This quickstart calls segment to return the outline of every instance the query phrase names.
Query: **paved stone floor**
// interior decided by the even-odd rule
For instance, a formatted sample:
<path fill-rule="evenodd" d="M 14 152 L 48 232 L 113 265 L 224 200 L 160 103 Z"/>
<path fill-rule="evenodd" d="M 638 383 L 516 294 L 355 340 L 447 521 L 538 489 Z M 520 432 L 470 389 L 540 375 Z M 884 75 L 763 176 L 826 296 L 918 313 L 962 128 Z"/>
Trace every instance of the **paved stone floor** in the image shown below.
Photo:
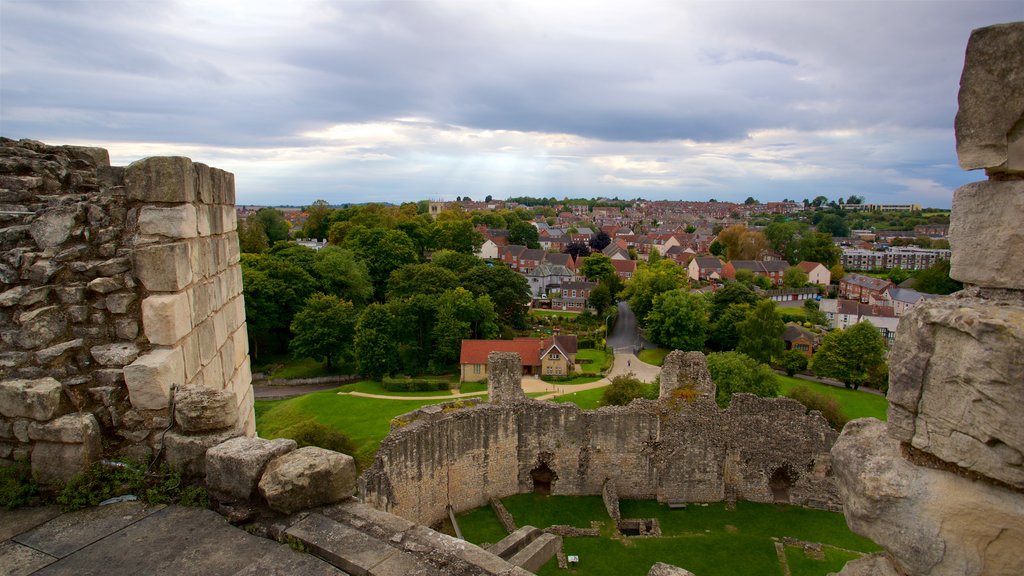
<path fill-rule="evenodd" d="M 12 511 L 0 510 L 0 576 L 45 575 L 176 575 L 288 576 L 293 575 L 328 576 L 346 573 L 312 556 L 296 552 L 288 547 L 250 534 L 227 523 L 220 515 L 205 509 L 126 502 L 63 514 L 55 507 L 31 508 Z"/>

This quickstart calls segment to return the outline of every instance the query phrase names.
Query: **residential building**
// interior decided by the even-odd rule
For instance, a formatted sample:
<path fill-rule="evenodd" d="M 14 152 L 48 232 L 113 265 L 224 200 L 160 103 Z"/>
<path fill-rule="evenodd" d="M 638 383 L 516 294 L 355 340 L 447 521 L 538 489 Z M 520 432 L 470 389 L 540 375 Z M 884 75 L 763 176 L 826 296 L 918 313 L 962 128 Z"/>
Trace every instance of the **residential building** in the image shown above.
<path fill-rule="evenodd" d="M 725 267 L 722 261 L 712 255 L 693 258 L 688 265 L 688 275 L 691 280 L 696 281 L 720 280 L 724 277 L 723 272 Z"/>
<path fill-rule="evenodd" d="M 831 273 L 827 267 L 820 263 L 806 261 L 802 261 L 796 265 L 807 274 L 809 283 L 826 286 L 830 285 L 831 279 Z"/>
<path fill-rule="evenodd" d="M 854 300 L 841 300 L 827 299 L 821 301 L 819 308 L 825 314 L 833 328 L 844 329 L 865 320 L 870 321 L 879 331 L 888 346 L 892 346 L 899 321 L 891 306 L 865 304 Z"/>
<path fill-rule="evenodd" d="M 611 262 L 616 271 L 616 275 L 623 280 L 627 280 L 631 279 L 636 270 L 637 262 L 633 260 L 626 260 L 616 259 L 612 258 Z"/>
<path fill-rule="evenodd" d="M 732 265 L 734 277 L 735 271 L 744 270 L 749 270 L 756 276 L 762 276 L 767 278 L 776 286 L 782 285 L 784 273 L 789 267 L 788 261 L 780 260 L 761 261 L 759 260 L 733 260 L 728 263 Z"/>
<path fill-rule="evenodd" d="M 839 289 L 839 298 L 859 301 L 863 303 L 873 303 L 883 300 L 883 293 L 889 288 L 894 286 L 892 282 L 886 279 L 881 279 L 854 273 L 849 273 L 840 280 Z"/>
<path fill-rule="evenodd" d="M 921 211 L 921 204 L 846 204 L 842 207 L 848 211 L 870 211 L 893 212 L 908 212 Z"/>
<path fill-rule="evenodd" d="M 844 249 L 841 262 L 845 270 L 886 270 L 898 267 L 907 270 L 921 270 L 929 268 L 937 261 L 950 259 L 952 252 L 948 249 L 926 249 L 910 246 L 903 247 L 891 247 L 881 251 L 861 249 Z"/>
<path fill-rule="evenodd" d="M 883 294 L 880 304 L 892 307 L 896 317 L 901 317 L 920 302 L 936 297 L 935 295 L 925 294 L 912 289 L 907 288 L 889 287 Z"/>
<path fill-rule="evenodd" d="M 794 349 L 799 351 L 804 354 L 809 359 L 820 342 L 818 336 L 813 332 L 794 323 L 787 323 L 785 331 L 782 336 L 787 350 Z"/>
<path fill-rule="evenodd" d="M 591 290 L 597 287 L 599 283 L 579 280 L 572 281 L 563 281 L 559 289 L 559 296 L 551 298 L 551 309 L 556 310 L 582 312 L 587 309 Z"/>
<path fill-rule="evenodd" d="M 551 338 L 542 339 L 534 338 L 520 338 L 513 340 L 463 340 L 461 344 L 460 361 L 460 382 L 474 382 L 487 378 L 487 357 L 492 352 L 513 352 L 519 354 L 524 375 L 542 375 L 565 376 L 572 374 L 575 369 L 575 359 L 577 352 L 577 339 L 575 335 L 556 335 Z"/>
<path fill-rule="evenodd" d="M 571 281 L 576 279 L 575 271 L 562 264 L 555 264 L 551 262 L 543 261 L 528 272 L 524 273 L 529 284 L 533 297 L 538 298 L 547 297 L 550 292 L 559 289 L 563 282 Z"/>
<path fill-rule="evenodd" d="M 800 301 L 813 299 L 818 296 L 820 290 L 816 287 L 784 288 L 765 290 L 755 287 L 755 292 L 760 296 L 777 302 L 796 301 Z"/>

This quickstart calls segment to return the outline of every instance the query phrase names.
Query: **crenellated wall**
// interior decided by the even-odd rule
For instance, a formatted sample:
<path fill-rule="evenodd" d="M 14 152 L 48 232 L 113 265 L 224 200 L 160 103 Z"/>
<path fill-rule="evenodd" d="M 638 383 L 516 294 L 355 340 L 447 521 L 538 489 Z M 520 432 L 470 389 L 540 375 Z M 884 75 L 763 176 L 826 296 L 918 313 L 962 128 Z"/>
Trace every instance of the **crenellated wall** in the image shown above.
<path fill-rule="evenodd" d="M 672 374 L 679 374 L 684 386 L 697 382 L 710 396 L 687 398 L 671 394 L 678 386 L 668 385 L 660 401 L 635 401 L 629 406 L 585 411 L 572 404 L 559 404 L 500 395 L 497 403 L 463 406 L 430 406 L 394 419 L 391 434 L 381 443 L 376 460 L 360 479 L 360 492 L 367 503 L 416 522 L 430 524 L 442 518 L 450 504 L 457 512 L 487 505 L 490 499 L 535 490 L 535 474 L 547 468 L 552 494 L 601 495 L 609 480 L 620 498 L 702 502 L 743 499 L 763 502 L 782 501 L 834 510 L 840 505 L 831 472 L 829 451 L 837 435 L 818 413 L 807 414 L 805 408 L 795 400 L 736 395 L 729 409 L 721 410 L 713 401 L 714 390 L 704 364 L 691 355 L 675 352 L 666 360 Z M 792 472 L 783 494 L 772 492 L 772 478 L 783 467 Z M 492 365 L 488 373 L 522 374 L 517 365 Z M 508 385 L 520 386 L 517 377 Z"/>
<path fill-rule="evenodd" d="M 111 167 L 106 150 L 0 139 L 0 464 L 27 458 L 41 481 L 65 480 L 103 455 L 119 455 L 144 460 L 162 445 L 169 461 L 191 472 L 199 472 L 195 449 L 231 435 L 255 433 L 234 204 L 234 183 L 232 174 L 178 157 L 148 158 L 124 167 Z"/>

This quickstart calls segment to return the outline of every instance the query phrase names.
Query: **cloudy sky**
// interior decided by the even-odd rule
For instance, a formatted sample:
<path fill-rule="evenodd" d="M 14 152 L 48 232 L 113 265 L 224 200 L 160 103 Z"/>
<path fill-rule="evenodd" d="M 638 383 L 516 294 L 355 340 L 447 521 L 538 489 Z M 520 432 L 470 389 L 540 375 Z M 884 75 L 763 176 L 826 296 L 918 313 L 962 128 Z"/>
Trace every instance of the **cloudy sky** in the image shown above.
<path fill-rule="evenodd" d="M 983 177 L 957 168 L 952 127 L 964 50 L 971 28 L 1024 18 L 1024 1 L 744 2 L 508 0 L 314 1 L 295 0 L 105 1 L 0 0 L 0 133 L 5 137 L 104 146 L 120 166 L 149 155 L 180 155 L 235 172 L 239 203 L 306 204 L 320 197 L 334 203 L 519 195 L 707 200 L 772 200 L 861 195 L 874 202 L 913 202 L 948 208 L 954 187 Z"/>

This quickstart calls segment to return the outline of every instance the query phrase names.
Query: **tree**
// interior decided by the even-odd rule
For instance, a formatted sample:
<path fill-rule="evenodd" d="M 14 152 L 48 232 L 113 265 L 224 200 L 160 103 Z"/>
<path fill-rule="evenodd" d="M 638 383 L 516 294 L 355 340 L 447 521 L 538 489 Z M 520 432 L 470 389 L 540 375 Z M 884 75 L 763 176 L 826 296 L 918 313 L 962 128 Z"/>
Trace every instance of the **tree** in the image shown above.
<path fill-rule="evenodd" d="M 819 207 L 827 203 L 828 201 L 827 197 L 819 195 L 814 198 L 811 202 L 811 205 L 815 207 Z"/>
<path fill-rule="evenodd" d="M 773 249 L 782 255 L 786 260 L 792 264 L 799 262 L 800 256 L 800 243 L 802 239 L 809 231 L 809 227 L 804 223 L 785 221 L 773 221 L 764 229 L 763 233 Z"/>
<path fill-rule="evenodd" d="M 767 365 L 759 363 L 755 360 L 739 352 L 718 352 L 707 355 L 707 363 L 709 371 L 716 388 L 716 402 L 723 408 L 728 406 L 734 393 L 749 393 L 763 397 L 773 397 L 777 395 L 779 390 L 778 381 L 774 372 Z"/>
<path fill-rule="evenodd" d="M 641 382 L 632 372 L 614 377 L 609 385 L 604 391 L 601 398 L 601 406 L 626 406 L 635 399 L 642 398 L 647 398 L 652 399 L 649 390 L 650 387 Z"/>
<path fill-rule="evenodd" d="M 331 218 L 333 211 L 325 200 L 318 200 L 305 209 L 307 217 L 302 229 L 302 233 L 305 238 L 323 239 L 328 237 L 328 233 L 331 223 Z"/>
<path fill-rule="evenodd" d="M 809 299 L 804 301 L 803 306 L 805 315 L 808 321 L 814 324 L 822 326 L 828 326 L 829 322 L 825 313 L 820 311 L 818 301 Z"/>
<path fill-rule="evenodd" d="M 432 255 L 431 264 L 451 271 L 458 275 L 470 270 L 486 267 L 485 263 L 475 256 L 470 254 L 456 252 L 449 250 L 439 250 Z"/>
<path fill-rule="evenodd" d="M 431 236 L 432 240 L 432 246 L 436 249 L 446 249 L 462 253 L 472 254 L 479 249 L 483 242 L 483 235 L 475 229 L 470 219 L 444 220 L 439 218 L 434 224 Z"/>
<path fill-rule="evenodd" d="M 841 264 L 838 263 L 833 266 L 829 268 L 831 281 L 836 283 L 844 277 L 845 277 L 845 270 Z"/>
<path fill-rule="evenodd" d="M 757 303 L 759 299 L 755 293 L 746 285 L 738 283 L 730 283 L 721 289 L 713 292 L 710 302 L 710 322 L 716 322 L 726 309 L 735 304 L 748 304 L 752 306 Z"/>
<path fill-rule="evenodd" d="M 372 379 L 380 381 L 385 375 L 393 372 L 398 363 L 397 348 L 393 328 L 399 324 L 387 305 L 371 304 L 364 310 L 356 324 L 353 346 L 359 373 Z"/>
<path fill-rule="evenodd" d="M 730 260 L 753 260 L 770 247 L 770 243 L 761 232 L 749 229 L 744 224 L 736 224 L 724 229 L 718 234 L 717 241 L 725 246 L 726 257 Z"/>
<path fill-rule="evenodd" d="M 269 247 L 269 242 L 262 224 L 259 220 L 246 218 L 238 222 L 238 232 L 239 248 L 242 253 L 265 253 Z"/>
<path fill-rule="evenodd" d="M 745 320 L 747 315 L 752 308 L 750 304 L 745 303 L 731 304 L 710 325 L 707 342 L 708 347 L 717 351 L 725 351 L 734 350 L 739 342 L 738 325 Z"/>
<path fill-rule="evenodd" d="M 387 281 L 391 273 L 403 265 L 416 262 L 417 256 L 414 245 L 407 235 L 401 231 L 382 228 L 358 228 L 351 231 L 345 239 L 344 247 L 351 249 L 366 265 L 374 287 L 375 296 L 379 300 L 383 298 Z"/>
<path fill-rule="evenodd" d="M 888 279 L 897 285 L 901 283 L 910 278 L 910 273 L 907 271 L 899 267 L 895 267 L 890 269 L 887 275 Z"/>
<path fill-rule="evenodd" d="M 884 361 L 885 343 L 877 329 L 868 321 L 863 321 L 844 330 L 834 330 L 826 335 L 821 345 L 812 358 L 810 364 L 812 371 L 818 376 L 835 378 L 843 382 L 846 387 L 856 389 L 869 380 L 872 369 Z"/>
<path fill-rule="evenodd" d="M 817 225 L 817 230 L 835 237 L 844 237 L 849 236 L 850 230 L 844 218 L 836 214 L 825 214 Z"/>
<path fill-rule="evenodd" d="M 598 316 L 604 316 L 606 312 L 614 303 L 614 297 L 608 283 L 602 280 L 596 287 L 591 290 L 588 300 L 589 305 L 594 308 Z"/>
<path fill-rule="evenodd" d="M 717 239 L 710 244 L 709 248 L 709 252 L 713 255 L 720 257 L 725 257 L 727 250 L 726 246 Z"/>
<path fill-rule="evenodd" d="M 798 253 L 799 259 L 812 262 L 818 262 L 829 268 L 839 263 L 842 255 L 842 251 L 839 247 L 835 245 L 831 237 L 827 234 L 821 232 L 807 233 L 801 238 Z"/>
<path fill-rule="evenodd" d="M 260 343 L 275 344 L 282 350 L 290 336 L 289 328 L 293 318 L 316 288 L 316 281 L 301 267 L 270 254 L 242 254 L 241 261 L 246 316 L 248 327 L 248 333 L 252 342 L 253 357 L 258 359 Z"/>
<path fill-rule="evenodd" d="M 655 297 L 651 311 L 646 318 L 647 337 L 662 346 L 667 348 L 688 351 L 699 351 L 703 349 L 707 328 L 707 320 L 704 301 L 700 295 L 692 294 L 680 289 L 661 293 Z"/>
<path fill-rule="evenodd" d="M 538 230 L 532 225 L 519 219 L 510 219 L 508 226 L 509 234 L 509 244 L 520 245 L 535 249 L 540 248 Z"/>
<path fill-rule="evenodd" d="M 808 365 L 808 360 L 805 354 L 799 350 L 793 349 L 783 351 L 778 358 L 779 363 L 785 371 L 788 376 L 792 377 L 795 373 L 806 369 Z"/>
<path fill-rule="evenodd" d="M 616 271 L 610 258 L 600 253 L 595 253 L 583 259 L 580 268 L 580 273 L 589 280 L 596 281 L 609 280 L 616 276 Z"/>
<path fill-rule="evenodd" d="M 949 294 L 963 289 L 963 284 L 955 280 L 950 277 L 950 262 L 945 260 L 939 260 L 929 268 L 921 271 L 916 275 L 913 286 L 917 291 L 933 294 Z"/>
<path fill-rule="evenodd" d="M 697 230 L 696 226 L 695 226 L 691 224 L 686 226 L 685 231 L 688 234 L 692 234 L 696 232 Z"/>
<path fill-rule="evenodd" d="M 457 288 L 460 284 L 458 276 L 450 270 L 433 264 L 408 264 L 401 267 L 392 272 L 388 280 L 386 296 L 387 300 L 402 299 L 418 294 L 436 295 Z"/>
<path fill-rule="evenodd" d="M 808 274 L 800 268 L 796 266 L 792 266 L 785 271 L 783 277 L 783 286 L 789 288 L 796 288 L 803 287 L 808 283 L 809 279 Z"/>
<path fill-rule="evenodd" d="M 839 403 L 835 398 L 823 393 L 815 392 L 806 386 L 800 385 L 786 393 L 786 396 L 795 399 L 805 406 L 808 412 L 818 410 L 834 430 L 841 431 L 849 419 L 843 412 Z"/>
<path fill-rule="evenodd" d="M 265 207 L 248 217 L 261 224 L 271 246 L 276 242 L 285 241 L 289 239 L 289 225 L 280 212 L 273 208 Z"/>
<path fill-rule="evenodd" d="M 333 359 L 349 348 L 353 338 L 356 316 L 352 303 L 330 295 L 315 293 L 306 301 L 305 305 L 295 316 L 289 327 L 294 335 L 290 343 L 291 352 L 296 358 L 311 357 L 316 361 L 326 360 L 327 369 L 333 368 Z"/>
<path fill-rule="evenodd" d="M 746 200 L 744 202 L 745 205 L 753 205 L 758 204 L 758 201 L 751 196 L 748 196 Z"/>
<path fill-rule="evenodd" d="M 527 307 L 531 300 L 529 285 L 525 277 L 504 266 L 486 266 L 480 265 L 465 271 L 460 275 L 460 285 L 477 296 L 485 295 L 489 296 L 500 323 L 513 328 L 521 328 L 526 327 Z"/>
<path fill-rule="evenodd" d="M 366 265 L 356 257 L 352 251 L 334 246 L 328 246 L 316 252 L 312 267 L 314 275 L 320 281 L 321 289 L 328 293 L 350 301 L 357 306 L 364 305 L 373 298 L 373 286 Z"/>
<path fill-rule="evenodd" d="M 673 261 L 665 259 L 653 264 L 641 263 L 627 284 L 622 297 L 629 300 L 629 306 L 641 323 L 645 322 L 646 315 L 651 311 L 654 299 L 658 294 L 679 288 L 687 285 L 685 270 Z"/>
<path fill-rule="evenodd" d="M 563 251 L 565 253 L 572 255 L 574 259 L 584 258 L 590 256 L 591 252 L 590 247 L 585 242 L 579 241 L 573 241 L 568 243 Z"/>
<path fill-rule="evenodd" d="M 761 363 L 768 364 L 783 351 L 785 346 L 782 337 L 785 330 L 785 326 L 777 310 L 774 302 L 770 300 L 761 300 L 748 314 L 744 321 L 737 326 L 739 337 L 737 351 L 743 353 Z"/>
<path fill-rule="evenodd" d="M 611 238 L 605 231 L 600 231 L 592 237 L 589 242 L 589 246 L 595 251 L 599 252 L 605 249 L 609 245 L 611 244 Z"/>

